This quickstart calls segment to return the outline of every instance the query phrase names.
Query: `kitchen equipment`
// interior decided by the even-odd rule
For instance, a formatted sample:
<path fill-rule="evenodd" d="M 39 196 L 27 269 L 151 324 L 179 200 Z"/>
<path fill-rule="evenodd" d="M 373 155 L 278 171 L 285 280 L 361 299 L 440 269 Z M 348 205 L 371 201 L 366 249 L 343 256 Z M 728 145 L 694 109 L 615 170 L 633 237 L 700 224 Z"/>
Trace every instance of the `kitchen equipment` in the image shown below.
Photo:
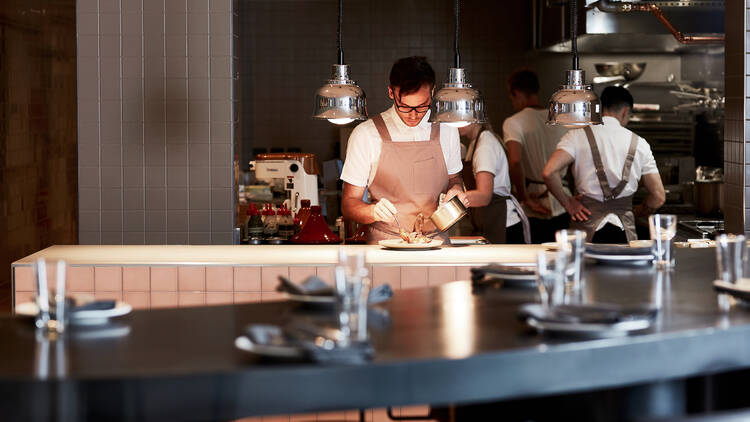
<path fill-rule="evenodd" d="M 320 172 L 315 154 L 305 153 L 269 153 L 256 155 L 256 159 L 249 163 L 250 170 L 255 172 L 255 177 L 258 182 L 269 184 L 272 191 L 285 193 L 287 199 L 282 202 L 288 202 L 288 207 L 295 212 L 299 209 L 301 199 L 309 199 L 312 205 L 318 205 L 318 176 Z"/>
<path fill-rule="evenodd" d="M 723 187 L 723 181 L 695 181 L 694 186 L 694 195 L 693 199 L 695 208 L 698 214 L 706 215 L 717 214 L 721 212 L 721 202 Z"/>
<path fill-rule="evenodd" d="M 430 219 L 441 232 L 446 231 L 467 214 L 467 209 L 456 195 L 450 200 L 443 203 L 438 208 L 430 217 Z"/>
<path fill-rule="evenodd" d="M 642 74 L 646 67 L 646 62 L 637 63 L 615 62 L 607 62 L 605 63 L 599 63 L 595 64 L 596 71 L 600 76 L 611 77 L 616 77 L 621 76 L 627 81 L 632 81 L 638 79 Z"/>
<path fill-rule="evenodd" d="M 311 207 L 311 214 L 299 233 L 291 238 L 289 242 L 296 244 L 336 244 L 341 243 L 341 239 L 331 231 L 321 213 L 321 208 L 318 204 Z"/>
<path fill-rule="evenodd" d="M 687 232 L 688 238 L 693 237 L 697 237 L 703 239 L 714 239 L 716 236 L 724 231 L 724 221 L 720 220 L 686 220 L 678 222 L 678 227 L 682 232 Z"/>

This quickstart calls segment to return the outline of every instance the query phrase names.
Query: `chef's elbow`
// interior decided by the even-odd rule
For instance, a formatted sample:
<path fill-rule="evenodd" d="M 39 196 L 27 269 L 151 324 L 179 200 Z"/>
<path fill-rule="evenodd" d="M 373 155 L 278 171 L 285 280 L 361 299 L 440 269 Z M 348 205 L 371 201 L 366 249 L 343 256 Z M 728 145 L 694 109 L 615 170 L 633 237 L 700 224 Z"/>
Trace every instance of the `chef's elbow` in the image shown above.
<path fill-rule="evenodd" d="M 551 167 L 551 166 L 546 165 L 543 169 L 542 174 L 543 180 L 545 184 L 549 184 L 557 173 Z"/>
<path fill-rule="evenodd" d="M 666 197 L 665 190 L 662 188 L 657 191 L 654 196 L 655 196 L 655 200 L 654 201 L 656 205 L 654 208 L 658 208 L 662 206 L 665 202 L 666 201 Z"/>

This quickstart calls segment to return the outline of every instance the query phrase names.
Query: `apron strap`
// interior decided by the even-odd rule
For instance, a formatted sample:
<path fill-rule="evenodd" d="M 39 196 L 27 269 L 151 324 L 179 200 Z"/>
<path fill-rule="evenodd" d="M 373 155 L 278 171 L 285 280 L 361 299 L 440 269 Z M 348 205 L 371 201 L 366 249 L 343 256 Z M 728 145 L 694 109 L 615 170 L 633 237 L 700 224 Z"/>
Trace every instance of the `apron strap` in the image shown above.
<path fill-rule="evenodd" d="M 387 128 L 382 116 L 379 114 L 372 118 L 376 128 L 383 142 L 392 142 L 392 139 Z"/>
<path fill-rule="evenodd" d="M 526 244 L 531 244 L 531 239 L 530 224 L 528 219 L 520 204 L 517 200 L 513 195 L 509 195 L 508 198 L 513 204 L 521 220 L 523 230 L 524 240 Z"/>
<path fill-rule="evenodd" d="M 585 126 L 584 129 L 592 155 L 593 160 L 595 167 L 595 171 L 605 200 L 614 199 L 614 196 L 607 180 L 603 165 L 593 132 L 590 126 Z"/>
<path fill-rule="evenodd" d="M 621 193 L 628 183 L 631 170 L 637 146 L 638 140 L 636 133 L 632 133 L 631 141 L 622 172 L 621 180 L 612 191 L 612 194 L 616 197 Z"/>
<path fill-rule="evenodd" d="M 430 139 L 428 139 L 432 142 L 439 142 L 440 138 L 440 123 L 432 123 L 431 126 Z"/>

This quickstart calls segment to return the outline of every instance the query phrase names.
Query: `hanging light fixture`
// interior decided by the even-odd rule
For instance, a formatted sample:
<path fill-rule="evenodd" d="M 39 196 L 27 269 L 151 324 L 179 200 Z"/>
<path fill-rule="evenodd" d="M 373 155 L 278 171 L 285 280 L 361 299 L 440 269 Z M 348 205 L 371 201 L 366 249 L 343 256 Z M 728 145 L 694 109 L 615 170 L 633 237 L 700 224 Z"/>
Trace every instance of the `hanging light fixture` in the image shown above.
<path fill-rule="evenodd" d="M 349 77 L 349 66 L 344 64 L 344 58 L 342 44 L 342 18 L 343 0 L 339 0 L 338 7 L 338 63 L 332 66 L 332 78 L 316 91 L 313 118 L 320 119 L 326 119 L 332 123 L 341 125 L 350 123 L 355 120 L 367 120 L 365 92 Z"/>
<path fill-rule="evenodd" d="M 455 0 L 454 14 L 455 18 L 455 50 L 454 67 L 450 68 L 447 82 L 443 86 L 434 96 L 431 107 L 431 115 L 429 121 L 444 123 L 457 127 L 462 127 L 472 123 L 485 123 L 483 100 L 479 92 L 473 88 L 466 80 L 465 70 L 460 65 L 459 41 L 460 21 L 460 7 L 459 0 Z"/>
<path fill-rule="evenodd" d="M 577 45 L 577 0 L 570 0 L 571 26 L 571 48 L 573 56 L 573 69 L 567 72 L 567 84 L 563 85 L 551 96 L 547 124 L 554 125 L 561 125 L 572 128 L 598 124 L 602 124 L 601 107 L 599 99 L 592 89 L 591 85 L 585 84 L 585 72 L 579 68 L 579 63 Z"/>

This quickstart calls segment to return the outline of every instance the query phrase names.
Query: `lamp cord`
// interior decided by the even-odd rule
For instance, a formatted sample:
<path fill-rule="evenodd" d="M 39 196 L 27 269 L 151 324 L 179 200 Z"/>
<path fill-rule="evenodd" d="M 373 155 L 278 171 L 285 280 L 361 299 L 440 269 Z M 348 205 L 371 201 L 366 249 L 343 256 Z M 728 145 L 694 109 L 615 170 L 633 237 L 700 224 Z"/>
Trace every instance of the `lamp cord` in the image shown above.
<path fill-rule="evenodd" d="M 338 5 L 338 29 L 337 33 L 338 39 L 338 65 L 344 65 L 344 57 L 342 41 L 342 34 L 343 12 L 343 0 L 339 0 Z"/>
<path fill-rule="evenodd" d="M 455 0 L 454 12 L 455 20 L 455 35 L 454 39 L 455 45 L 455 57 L 454 62 L 455 68 L 460 68 L 460 63 L 459 42 L 460 20 L 460 0 Z"/>
<path fill-rule="evenodd" d="M 579 70 L 579 63 L 577 41 L 577 0 L 570 0 L 571 32 L 571 41 L 573 57 L 573 70 Z"/>

